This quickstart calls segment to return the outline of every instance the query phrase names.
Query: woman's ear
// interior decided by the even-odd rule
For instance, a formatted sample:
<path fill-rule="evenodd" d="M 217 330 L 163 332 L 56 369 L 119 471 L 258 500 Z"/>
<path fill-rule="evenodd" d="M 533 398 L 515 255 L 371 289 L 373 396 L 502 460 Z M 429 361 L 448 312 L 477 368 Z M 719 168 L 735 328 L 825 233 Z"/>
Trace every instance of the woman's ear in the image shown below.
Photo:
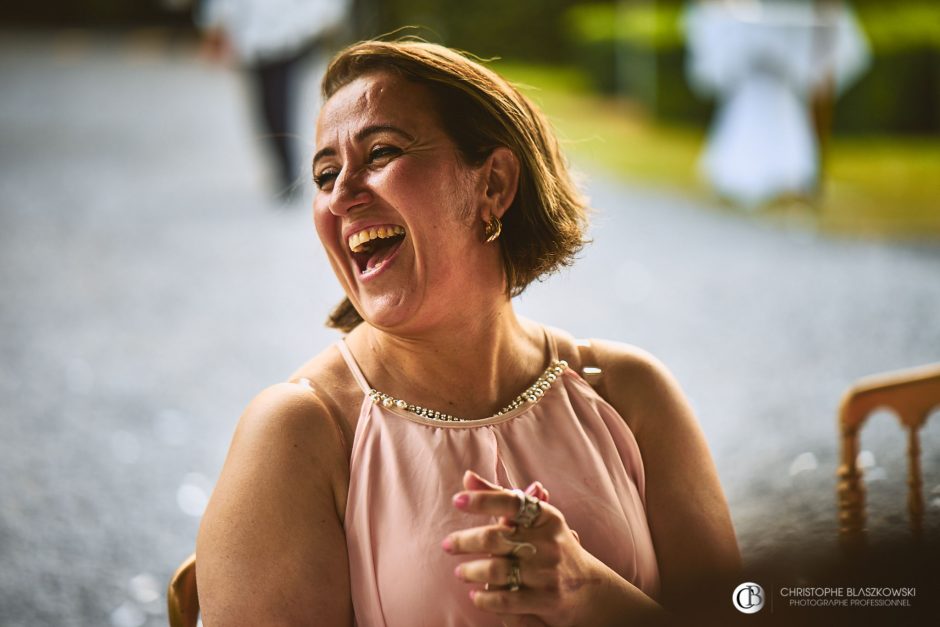
<path fill-rule="evenodd" d="M 484 196 L 481 217 L 486 223 L 493 217 L 501 218 L 511 205 L 517 192 L 520 168 L 519 162 L 514 153 L 507 147 L 501 146 L 494 149 L 483 164 L 482 171 L 484 186 Z"/>

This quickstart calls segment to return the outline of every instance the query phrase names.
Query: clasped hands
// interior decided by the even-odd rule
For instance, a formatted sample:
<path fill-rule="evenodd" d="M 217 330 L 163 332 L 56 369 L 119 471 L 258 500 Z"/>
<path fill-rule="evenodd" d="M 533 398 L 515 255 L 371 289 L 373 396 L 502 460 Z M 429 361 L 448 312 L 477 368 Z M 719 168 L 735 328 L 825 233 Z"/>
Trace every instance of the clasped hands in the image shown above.
<path fill-rule="evenodd" d="M 533 625 L 568 625 L 582 623 L 606 574 L 596 567 L 597 561 L 581 546 L 577 533 L 569 528 L 563 514 L 549 502 L 549 493 L 538 481 L 529 485 L 524 494 L 539 500 L 529 527 L 517 523 L 526 501 L 523 495 L 487 481 L 468 469 L 463 478 L 464 490 L 454 495 L 453 504 L 458 510 L 471 514 L 491 515 L 498 519 L 498 523 L 453 532 L 443 540 L 442 547 L 447 553 L 471 557 L 457 566 L 455 576 L 466 583 L 485 585 L 471 588 L 469 593 L 475 607 L 499 615 L 506 626 Z"/>

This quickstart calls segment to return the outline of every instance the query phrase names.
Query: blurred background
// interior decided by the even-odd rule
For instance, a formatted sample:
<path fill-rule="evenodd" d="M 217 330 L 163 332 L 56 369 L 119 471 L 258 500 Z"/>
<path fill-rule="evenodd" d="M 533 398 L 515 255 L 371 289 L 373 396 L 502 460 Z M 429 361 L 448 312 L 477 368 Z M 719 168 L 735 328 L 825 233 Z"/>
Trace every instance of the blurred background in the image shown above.
<path fill-rule="evenodd" d="M 764 2 L 366 0 L 280 4 L 307 13 L 277 30 L 246 1 L 223 0 L 198 7 L 186 0 L 54 0 L 44 3 L 6 3 L 0 11 L 0 498 L 0 625 L 165 625 L 165 584 L 177 564 L 193 550 L 199 520 L 241 411 L 251 398 L 339 337 L 322 323 L 341 294 L 312 229 L 308 164 L 319 100 L 317 80 L 330 54 L 349 41 L 396 32 L 468 50 L 516 83 L 547 111 L 596 209 L 591 244 L 575 267 L 529 289 L 517 302 L 521 313 L 586 337 L 606 337 L 640 345 L 673 369 L 697 411 L 723 481 L 746 564 L 773 568 L 778 583 L 793 585 L 810 579 L 814 561 L 838 553 L 836 512 L 837 408 L 844 389 L 864 375 L 940 361 L 940 5 L 929 0 Z M 907 544 L 905 434 L 892 414 L 877 411 L 863 431 L 860 463 L 866 470 L 870 536 L 875 544 Z M 935 410 L 921 437 L 928 538 L 940 536 L 940 412 Z"/>

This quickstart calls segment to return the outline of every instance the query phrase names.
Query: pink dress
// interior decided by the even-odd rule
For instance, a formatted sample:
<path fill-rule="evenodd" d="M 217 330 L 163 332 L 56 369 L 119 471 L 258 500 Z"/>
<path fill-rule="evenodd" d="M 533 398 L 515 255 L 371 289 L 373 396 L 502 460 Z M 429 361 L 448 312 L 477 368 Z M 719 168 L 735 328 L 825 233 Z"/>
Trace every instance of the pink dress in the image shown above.
<path fill-rule="evenodd" d="M 452 571 L 465 557 L 447 555 L 440 543 L 452 531 L 494 523 L 493 518 L 461 513 L 451 505 L 451 496 L 462 489 L 463 472 L 468 468 L 503 486 L 524 488 L 537 479 L 550 491 L 551 502 L 563 512 L 570 527 L 578 532 L 584 548 L 654 599 L 659 591 L 659 570 L 646 516 L 644 468 L 636 440 L 621 416 L 576 373 L 567 368 L 540 399 L 501 416 L 467 422 L 440 422 L 370 400 L 370 387 L 344 341 L 337 346 L 365 394 L 352 447 L 349 490 L 344 522 L 349 560 L 352 602 L 358 627 L 474 627 L 503 625 L 495 615 L 479 611 L 469 600 L 471 585 L 457 580 Z M 548 340 L 552 359 L 556 358 L 555 342 Z"/>

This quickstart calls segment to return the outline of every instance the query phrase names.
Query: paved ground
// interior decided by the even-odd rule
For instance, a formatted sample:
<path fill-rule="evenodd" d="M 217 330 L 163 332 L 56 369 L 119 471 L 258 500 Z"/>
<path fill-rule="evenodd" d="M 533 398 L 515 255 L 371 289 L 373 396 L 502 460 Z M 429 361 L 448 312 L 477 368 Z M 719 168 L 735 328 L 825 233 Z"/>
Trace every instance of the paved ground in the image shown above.
<path fill-rule="evenodd" d="M 86 38 L 80 34 L 49 36 L 0 35 L 0 377 L 0 625 L 154 626 L 164 624 L 163 585 L 173 568 L 192 548 L 201 510 L 220 468 L 233 426 L 247 400 L 336 337 L 320 323 L 340 293 L 320 252 L 309 219 L 309 190 L 294 204 L 271 203 L 236 75 L 195 62 L 186 46 L 146 35 Z M 822 237 L 803 227 L 772 227 L 670 193 L 634 187 L 593 175 L 588 188 L 599 210 L 592 245 L 574 269 L 530 290 L 518 303 L 523 313 L 581 334 L 621 339 L 649 349 L 673 368 L 699 413 L 728 496 L 742 548 L 748 563 L 788 556 L 793 563 L 834 549 L 835 410 L 842 390 L 859 375 L 940 360 L 940 245 L 891 244 Z M 873 534 L 893 538 L 904 532 L 904 438 L 889 415 L 878 415 L 864 438 L 874 507 Z M 926 489 L 933 534 L 940 518 L 940 419 L 924 434 Z"/>

